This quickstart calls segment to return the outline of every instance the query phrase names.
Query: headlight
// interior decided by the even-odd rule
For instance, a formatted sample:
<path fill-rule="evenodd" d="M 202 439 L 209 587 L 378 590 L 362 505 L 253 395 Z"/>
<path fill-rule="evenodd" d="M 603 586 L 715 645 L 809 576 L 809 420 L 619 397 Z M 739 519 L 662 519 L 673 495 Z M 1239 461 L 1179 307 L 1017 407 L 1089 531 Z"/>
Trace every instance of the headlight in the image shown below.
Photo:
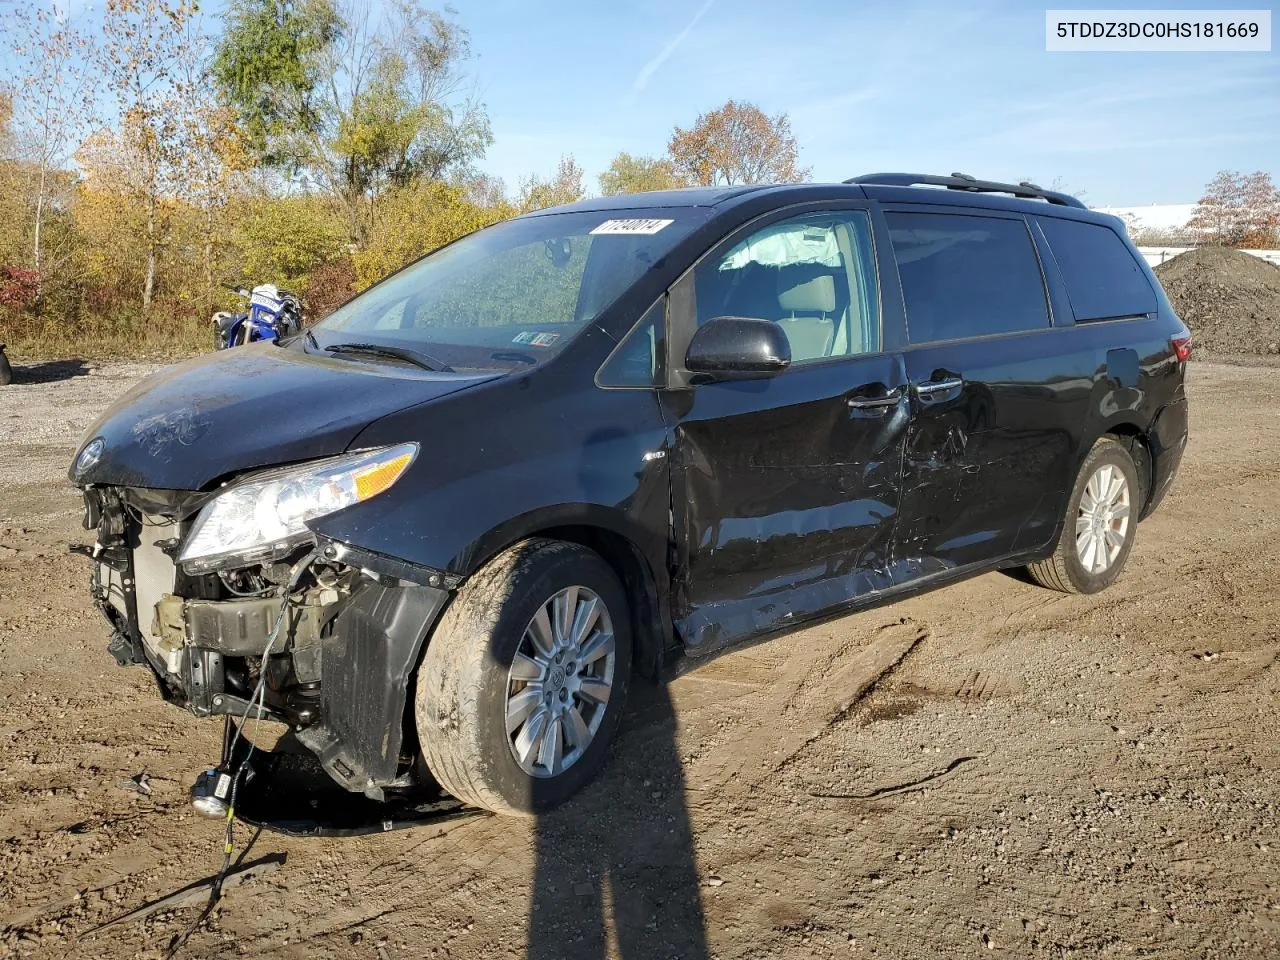
<path fill-rule="evenodd" d="M 240 566 L 282 558 L 311 536 L 305 522 L 365 501 L 388 489 L 400 478 L 416 456 L 418 444 L 409 443 L 329 460 L 234 484 L 202 507 L 181 549 L 178 561 L 188 573 L 201 573 L 227 566 Z"/>

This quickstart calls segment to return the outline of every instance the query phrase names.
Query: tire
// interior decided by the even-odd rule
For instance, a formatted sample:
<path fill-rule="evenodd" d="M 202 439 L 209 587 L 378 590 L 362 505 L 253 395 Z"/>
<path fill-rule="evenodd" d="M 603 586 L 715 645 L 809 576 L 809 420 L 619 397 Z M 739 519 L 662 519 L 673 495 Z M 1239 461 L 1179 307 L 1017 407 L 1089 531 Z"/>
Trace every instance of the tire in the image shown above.
<path fill-rule="evenodd" d="M 10 363 L 4 351 L 4 345 L 0 345 L 0 385 L 8 385 L 12 383 L 13 373 Z"/>
<path fill-rule="evenodd" d="M 1110 437 L 1103 437 L 1097 441 L 1084 461 L 1071 494 L 1058 543 L 1050 557 L 1026 566 L 1027 574 L 1040 586 L 1066 593 L 1093 594 L 1109 586 L 1119 577 L 1133 544 L 1144 494 L 1132 456 L 1122 443 Z M 1107 491 L 1115 489 L 1116 476 L 1123 480 L 1123 502 L 1116 502 L 1107 509 Z M 1103 489 L 1103 513 L 1090 516 L 1090 510 L 1096 502 L 1094 494 Z"/>
<path fill-rule="evenodd" d="M 611 567 L 596 553 L 571 543 L 533 538 L 507 549 L 470 578 L 447 608 L 431 638 L 418 673 L 415 712 L 420 743 L 428 769 L 445 790 L 462 801 L 500 814 L 531 815 L 549 810 L 581 789 L 602 767 L 621 718 L 631 670 L 630 618 L 624 590 Z M 577 611 L 593 624 L 583 631 L 583 647 L 567 647 L 560 662 L 534 641 L 557 633 L 554 600 L 566 605 L 570 596 L 578 596 Z M 604 638 L 612 627 L 611 655 Z M 593 659 L 574 661 L 575 650 Z M 592 594 L 602 607 L 590 607 Z M 509 731 L 508 710 L 515 724 Z M 607 668 L 611 687 L 603 679 Z M 557 757 L 562 768 L 553 772 Z"/>

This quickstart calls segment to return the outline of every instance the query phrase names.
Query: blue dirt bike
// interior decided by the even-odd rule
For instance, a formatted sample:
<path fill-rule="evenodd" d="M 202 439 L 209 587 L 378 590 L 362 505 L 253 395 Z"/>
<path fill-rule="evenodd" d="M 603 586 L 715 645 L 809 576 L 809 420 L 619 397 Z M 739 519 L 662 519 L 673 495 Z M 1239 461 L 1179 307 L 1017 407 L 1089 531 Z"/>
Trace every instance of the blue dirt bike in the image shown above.
<path fill-rule="evenodd" d="M 302 327 L 302 305 L 300 299 L 292 293 L 280 290 L 274 284 L 260 284 L 251 290 L 227 286 L 248 301 L 248 309 L 240 312 L 218 312 L 213 315 L 212 322 L 214 328 L 216 349 L 224 349 L 264 340 L 275 340 L 298 333 Z"/>

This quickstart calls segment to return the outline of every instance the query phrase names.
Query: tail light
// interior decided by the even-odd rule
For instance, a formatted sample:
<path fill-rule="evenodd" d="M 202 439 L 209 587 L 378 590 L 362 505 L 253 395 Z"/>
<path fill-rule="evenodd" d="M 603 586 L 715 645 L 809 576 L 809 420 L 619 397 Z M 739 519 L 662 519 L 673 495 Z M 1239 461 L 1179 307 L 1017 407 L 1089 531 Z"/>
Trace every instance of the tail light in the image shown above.
<path fill-rule="evenodd" d="M 1178 337 L 1171 339 L 1170 344 L 1179 362 L 1185 362 L 1190 359 L 1192 350 L 1192 341 L 1190 336 Z"/>

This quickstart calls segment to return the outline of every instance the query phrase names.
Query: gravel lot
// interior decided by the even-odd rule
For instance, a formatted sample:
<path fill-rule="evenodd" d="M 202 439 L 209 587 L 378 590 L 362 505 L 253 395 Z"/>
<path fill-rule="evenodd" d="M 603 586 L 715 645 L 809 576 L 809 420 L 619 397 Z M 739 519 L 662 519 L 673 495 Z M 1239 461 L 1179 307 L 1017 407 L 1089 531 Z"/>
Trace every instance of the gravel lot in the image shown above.
<path fill-rule="evenodd" d="M 1191 366 L 1192 442 L 1177 485 L 1159 513 L 1143 525 L 1123 580 L 1099 597 L 1064 597 L 996 573 L 893 606 L 858 614 L 723 657 L 661 690 L 637 690 L 607 775 L 576 801 L 538 822 L 488 818 L 361 839 L 298 840 L 264 833 L 249 857 L 285 852 L 288 861 L 276 873 L 231 891 L 182 957 L 404 958 L 583 957 L 1274 957 L 1280 954 L 1280 708 L 1277 701 L 1280 649 L 1280 384 L 1273 370 L 1198 363 Z M 0 390 L 0 956 L 155 958 L 196 913 L 186 909 L 89 933 L 93 927 L 214 871 L 220 859 L 221 825 L 189 814 L 186 786 L 217 755 L 219 728 L 161 704 L 143 670 L 117 668 L 105 652 L 105 629 L 86 598 L 87 567 L 65 545 L 81 538 L 77 500 L 62 476 L 77 441 L 97 412 L 147 368 L 111 365 Z M 154 790 L 145 798 L 122 784 L 144 771 Z"/>

